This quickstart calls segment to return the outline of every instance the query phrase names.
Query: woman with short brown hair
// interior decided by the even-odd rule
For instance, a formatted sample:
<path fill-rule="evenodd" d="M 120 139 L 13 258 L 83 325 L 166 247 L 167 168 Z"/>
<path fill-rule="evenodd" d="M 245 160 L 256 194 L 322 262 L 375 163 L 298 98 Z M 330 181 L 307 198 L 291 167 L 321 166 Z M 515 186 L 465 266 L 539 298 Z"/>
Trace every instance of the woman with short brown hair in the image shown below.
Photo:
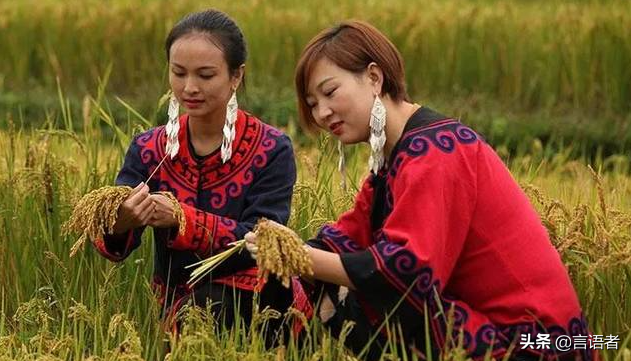
<path fill-rule="evenodd" d="M 348 21 L 319 33 L 306 47 L 298 63 L 295 80 L 301 118 L 306 129 L 326 129 L 343 144 L 367 142 L 371 145 L 370 174 L 359 191 L 354 208 L 344 214 L 334 223 L 323 227 L 307 248 L 313 262 L 314 272 L 311 294 L 314 301 L 321 299 L 318 315 L 335 333 L 340 331 L 344 321 L 355 321 L 355 326 L 346 338 L 347 345 L 358 353 L 375 333 L 367 357 L 374 359 L 380 356 L 387 339 L 422 358 L 428 351 L 436 355 L 460 342 L 470 358 L 503 357 L 511 351 L 514 360 L 546 359 L 592 360 L 591 350 L 567 350 L 557 347 L 556 341 L 561 338 L 588 334 L 586 322 L 568 274 L 535 210 L 496 153 L 478 134 L 457 120 L 410 101 L 405 90 L 403 60 L 394 45 L 373 26 L 360 21 Z M 256 254 L 256 236 L 247 234 L 248 248 Z"/>

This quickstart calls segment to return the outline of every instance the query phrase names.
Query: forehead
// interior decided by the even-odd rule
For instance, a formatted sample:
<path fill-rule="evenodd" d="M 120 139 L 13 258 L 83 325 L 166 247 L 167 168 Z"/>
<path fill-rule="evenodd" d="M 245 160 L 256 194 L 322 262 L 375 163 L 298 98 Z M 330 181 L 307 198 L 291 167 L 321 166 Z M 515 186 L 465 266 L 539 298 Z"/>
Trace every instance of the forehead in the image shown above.
<path fill-rule="evenodd" d="M 354 74 L 338 66 L 329 59 L 325 57 L 323 57 L 315 61 L 310 71 L 307 76 L 307 91 L 308 95 L 316 92 L 317 86 L 327 79 L 333 78 L 337 80 L 341 80 Z"/>
<path fill-rule="evenodd" d="M 194 68 L 212 66 L 218 67 L 227 66 L 222 49 L 217 46 L 209 35 L 201 33 L 195 32 L 183 36 L 177 39 L 170 48 L 170 57 L 169 61 L 188 68 Z"/>

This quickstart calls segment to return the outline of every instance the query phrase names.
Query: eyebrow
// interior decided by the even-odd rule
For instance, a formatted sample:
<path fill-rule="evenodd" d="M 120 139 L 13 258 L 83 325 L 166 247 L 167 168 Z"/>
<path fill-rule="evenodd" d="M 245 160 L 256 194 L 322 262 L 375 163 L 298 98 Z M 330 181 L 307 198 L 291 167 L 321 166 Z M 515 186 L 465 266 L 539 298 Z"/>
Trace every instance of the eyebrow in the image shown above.
<path fill-rule="evenodd" d="M 316 87 L 316 89 L 321 88 L 324 84 L 325 83 L 335 78 L 333 77 L 335 76 L 330 76 L 332 77 L 329 77 L 321 81 Z"/>
<path fill-rule="evenodd" d="M 316 87 L 316 89 L 321 89 L 324 84 L 329 81 L 335 78 L 335 76 L 331 76 L 327 78 L 326 78 L 319 83 Z M 307 92 L 306 97 L 312 97 L 313 95 L 312 96 L 309 92 L 308 94 Z"/>
<path fill-rule="evenodd" d="M 195 69 L 198 70 L 214 70 L 219 68 L 215 66 L 214 66 L 205 66 Z M 180 68 L 185 68 L 185 67 L 177 63 L 172 62 L 173 65 Z"/>

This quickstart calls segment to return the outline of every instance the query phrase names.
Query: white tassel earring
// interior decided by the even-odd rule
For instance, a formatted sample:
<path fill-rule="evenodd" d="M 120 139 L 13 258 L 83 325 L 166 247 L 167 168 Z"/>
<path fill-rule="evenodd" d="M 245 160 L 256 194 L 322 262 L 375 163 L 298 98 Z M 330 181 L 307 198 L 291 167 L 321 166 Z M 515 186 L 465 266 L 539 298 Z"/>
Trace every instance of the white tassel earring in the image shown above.
<path fill-rule="evenodd" d="M 179 104 L 172 92 L 169 97 L 169 101 L 167 113 L 168 119 L 165 129 L 167 139 L 165 147 L 165 155 L 145 181 L 145 183 L 148 183 L 156 173 L 160 167 L 169 156 L 172 160 L 177 155 L 179 148 L 179 141 L 178 136 L 180 127 L 179 124 Z"/>
<path fill-rule="evenodd" d="M 370 136 L 369 141 L 371 148 L 371 154 L 369 160 L 369 168 L 372 173 L 377 174 L 379 170 L 384 164 L 384 153 L 383 149 L 386 141 L 385 131 L 386 117 L 386 109 L 378 95 L 376 95 L 371 112 L 371 116 L 369 124 L 370 130 Z"/>
<path fill-rule="evenodd" d="M 339 156 L 338 169 L 339 172 L 341 177 L 341 186 L 344 191 L 346 191 L 346 169 L 345 156 L 343 144 L 342 142 L 338 140 L 337 148 Z"/>
<path fill-rule="evenodd" d="M 173 159 L 178 152 L 179 148 L 179 142 L 178 135 L 180 127 L 179 124 L 179 105 L 174 95 L 171 95 L 169 99 L 168 112 L 168 121 L 165 128 L 167 137 L 167 141 L 165 149 L 167 154 Z"/>
<path fill-rule="evenodd" d="M 226 163 L 230 160 L 232 153 L 232 146 L 236 133 L 235 129 L 235 125 L 237 118 L 237 114 L 238 104 L 236 96 L 236 91 L 234 91 L 227 105 L 226 116 L 225 123 L 223 129 L 223 136 L 221 148 L 221 155 L 222 163 Z"/>

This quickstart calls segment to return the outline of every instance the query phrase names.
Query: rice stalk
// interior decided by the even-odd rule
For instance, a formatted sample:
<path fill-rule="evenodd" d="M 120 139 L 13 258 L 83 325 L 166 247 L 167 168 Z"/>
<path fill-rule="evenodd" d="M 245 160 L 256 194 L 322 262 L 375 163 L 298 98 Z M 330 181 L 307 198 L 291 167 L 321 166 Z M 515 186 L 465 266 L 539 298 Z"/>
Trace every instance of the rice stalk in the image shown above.
<path fill-rule="evenodd" d="M 245 245 L 245 240 L 240 240 L 232 243 L 232 247 L 227 250 L 210 257 L 199 262 L 194 263 L 185 267 L 186 269 L 198 266 L 193 271 L 188 282 L 189 286 L 193 286 L 197 283 L 224 261 L 234 254 L 241 250 Z"/>
<path fill-rule="evenodd" d="M 168 198 L 172 206 L 173 211 L 173 215 L 177 220 L 179 225 L 178 232 L 181 236 L 185 233 L 186 225 L 186 219 L 182 208 L 179 202 L 171 192 L 165 191 L 161 191 L 156 194 L 160 194 Z"/>
<path fill-rule="evenodd" d="M 259 249 L 257 256 L 258 276 L 266 281 L 269 273 L 276 275 L 285 287 L 289 287 L 292 276 L 313 274 L 311 261 L 302 241 L 291 229 L 268 220 L 264 218 L 260 218 L 254 229 L 257 239 L 257 245 Z M 233 247 L 223 252 L 188 266 L 186 268 L 196 267 L 192 273 L 188 283 L 192 286 L 233 254 L 241 250 L 245 245 L 245 239 L 231 243 Z"/>

